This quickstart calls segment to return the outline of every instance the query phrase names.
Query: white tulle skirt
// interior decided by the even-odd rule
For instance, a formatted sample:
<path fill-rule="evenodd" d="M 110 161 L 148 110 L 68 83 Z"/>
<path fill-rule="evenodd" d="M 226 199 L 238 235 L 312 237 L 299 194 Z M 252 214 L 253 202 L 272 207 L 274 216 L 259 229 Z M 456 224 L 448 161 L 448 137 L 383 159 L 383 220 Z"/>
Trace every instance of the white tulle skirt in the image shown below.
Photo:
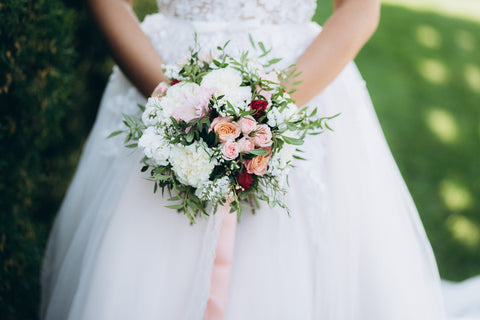
<path fill-rule="evenodd" d="M 308 161 L 299 162 L 290 174 L 290 192 L 286 201 L 291 210 L 290 218 L 282 209 L 271 209 L 265 204 L 253 214 L 245 210 L 237 226 L 231 283 L 226 319 L 411 320 L 440 320 L 446 318 L 436 263 L 416 209 L 384 139 L 364 83 L 354 64 L 350 63 L 332 84 L 309 103 L 325 115 L 342 114 L 330 123 L 336 131 L 309 137 L 303 148 Z M 86 144 L 76 173 L 53 226 L 46 251 L 42 274 L 42 319 L 143 319 L 203 319 L 209 290 L 211 272 L 220 220 L 215 215 L 191 227 L 184 216 L 164 207 L 166 202 L 160 194 L 153 194 L 153 184 L 140 172 L 139 155 L 122 147 L 121 137 L 107 140 L 105 136 L 121 127 L 122 112 L 138 115 L 137 103 L 145 103 L 144 98 L 115 67 L 103 97 L 95 124 Z M 247 34 L 273 48 L 271 57 L 283 57 L 283 66 L 292 64 L 321 30 L 316 24 L 266 26 L 252 22 L 236 25 L 182 21 L 157 14 L 146 18 L 142 26 L 163 59 L 170 64 L 185 55 L 196 31 L 201 47 L 208 50 L 231 39 L 228 49 L 233 53 L 250 48 Z"/>

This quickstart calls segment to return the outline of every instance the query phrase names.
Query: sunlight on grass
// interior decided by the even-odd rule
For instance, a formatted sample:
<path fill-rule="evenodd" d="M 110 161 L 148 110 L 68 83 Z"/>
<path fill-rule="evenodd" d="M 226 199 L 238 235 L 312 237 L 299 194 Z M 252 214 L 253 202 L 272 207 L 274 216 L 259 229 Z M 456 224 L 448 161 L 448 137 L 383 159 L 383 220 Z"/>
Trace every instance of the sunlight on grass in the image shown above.
<path fill-rule="evenodd" d="M 466 82 L 470 88 L 474 91 L 478 93 L 480 93 L 480 68 L 475 65 L 471 64 L 465 65 L 465 69 L 464 74 Z"/>
<path fill-rule="evenodd" d="M 470 33 L 466 31 L 462 30 L 457 33 L 455 37 L 455 41 L 460 48 L 468 52 L 472 52 L 474 50 L 475 46 L 475 37 Z"/>
<path fill-rule="evenodd" d="M 440 47 L 442 42 L 442 39 L 440 34 L 437 30 L 430 26 L 426 25 L 419 25 L 416 30 L 416 36 L 418 43 L 427 48 L 434 49 L 436 49 Z"/>
<path fill-rule="evenodd" d="M 447 208 L 452 211 L 458 211 L 467 209 L 471 207 L 473 203 L 472 195 L 468 189 L 461 185 L 453 181 L 446 179 L 441 182 L 440 187 L 440 194 Z"/>
<path fill-rule="evenodd" d="M 442 62 L 438 60 L 432 59 L 425 59 L 420 62 L 419 71 L 423 78 L 432 83 L 437 84 L 441 84 L 445 83 L 448 75 L 448 71 L 446 65 Z"/>
<path fill-rule="evenodd" d="M 446 221 L 447 228 L 451 233 L 454 239 L 468 247 L 472 248 L 478 246 L 480 243 L 480 228 L 476 224 L 466 217 L 461 215 L 455 214 L 450 216 Z"/>
<path fill-rule="evenodd" d="M 428 127 L 436 137 L 444 143 L 450 144 L 456 141 L 458 137 L 458 126 L 455 119 L 452 114 L 447 111 L 435 108 L 428 111 L 425 118 Z"/>
<path fill-rule="evenodd" d="M 459 17 L 477 22 L 480 18 L 480 1 L 476 0 L 382 0 L 382 3 L 401 6 L 420 11 L 430 11 L 453 17 Z"/>

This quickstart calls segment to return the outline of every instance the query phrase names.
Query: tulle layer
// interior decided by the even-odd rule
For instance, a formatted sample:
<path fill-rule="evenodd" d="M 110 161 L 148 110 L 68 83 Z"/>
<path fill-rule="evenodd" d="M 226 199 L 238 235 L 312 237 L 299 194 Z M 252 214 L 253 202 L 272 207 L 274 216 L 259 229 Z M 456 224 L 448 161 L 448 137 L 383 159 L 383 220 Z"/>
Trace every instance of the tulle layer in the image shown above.
<path fill-rule="evenodd" d="M 309 103 L 325 115 L 342 114 L 331 123 L 336 132 L 309 137 L 303 147 L 309 161 L 299 162 L 290 175 L 290 192 L 287 199 L 291 217 L 279 208 L 270 208 L 265 204 L 253 214 L 245 211 L 237 226 L 231 283 L 226 319 L 406 320 L 440 320 L 446 318 L 435 259 L 414 205 L 382 134 L 364 83 L 354 64 L 350 63 L 330 86 Z M 138 114 L 137 105 L 146 101 L 115 67 L 103 98 L 95 125 L 88 139 L 75 176 L 56 219 L 47 247 L 42 276 L 42 319 L 202 319 L 205 311 L 220 220 L 214 215 L 191 226 L 184 216 L 164 207 L 166 201 L 158 194 L 153 194 L 152 184 L 140 173 L 139 154 L 130 154 L 121 146 L 121 138 L 105 139 L 108 134 L 121 126 L 121 113 Z M 241 26 L 188 22 L 157 14 L 146 18 L 142 26 L 163 59 L 170 64 L 185 55 L 196 31 L 201 48 L 212 49 L 228 40 L 230 53 L 251 48 L 248 35 L 272 48 L 271 57 L 283 57 L 282 66 L 292 64 L 321 30 L 314 24 L 269 26 L 248 22 Z"/>

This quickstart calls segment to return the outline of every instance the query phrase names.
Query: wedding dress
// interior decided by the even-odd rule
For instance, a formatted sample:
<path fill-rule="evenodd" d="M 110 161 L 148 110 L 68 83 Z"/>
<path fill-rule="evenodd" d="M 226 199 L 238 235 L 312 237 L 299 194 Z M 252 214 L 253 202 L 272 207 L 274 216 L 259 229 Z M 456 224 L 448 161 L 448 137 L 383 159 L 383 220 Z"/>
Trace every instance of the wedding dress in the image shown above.
<path fill-rule="evenodd" d="M 307 161 L 299 161 L 290 173 L 290 190 L 287 200 L 291 213 L 290 217 L 280 208 L 269 208 L 265 203 L 253 214 L 246 210 L 237 225 L 230 287 L 225 319 L 411 320 L 439 320 L 447 318 L 435 259 L 415 207 L 382 134 L 363 80 L 354 64 L 350 63 L 328 87 L 307 105 L 316 106 L 323 115 L 342 114 L 330 124 L 336 131 L 309 137 L 303 147 Z M 186 217 L 164 207 L 167 203 L 160 194 L 153 194 L 153 185 L 140 170 L 139 156 L 122 147 L 121 137 L 106 140 L 108 134 L 122 127 L 122 113 L 139 115 L 138 103 L 144 104 L 145 100 L 116 66 L 107 85 L 95 124 L 87 141 L 76 173 L 56 219 L 47 245 L 42 274 L 42 319 L 142 319 L 203 319 L 210 287 L 210 279 L 220 221 L 218 214 L 190 226 Z M 227 51 L 234 55 L 246 49 L 252 51 L 248 35 L 272 49 L 270 57 L 282 57 L 281 66 L 287 66 L 294 62 L 322 29 L 311 20 L 315 10 L 316 0 L 159 0 L 160 13 L 147 16 L 141 26 L 164 61 L 174 63 L 187 54 L 196 33 L 201 47 L 207 51 L 230 40 Z"/>

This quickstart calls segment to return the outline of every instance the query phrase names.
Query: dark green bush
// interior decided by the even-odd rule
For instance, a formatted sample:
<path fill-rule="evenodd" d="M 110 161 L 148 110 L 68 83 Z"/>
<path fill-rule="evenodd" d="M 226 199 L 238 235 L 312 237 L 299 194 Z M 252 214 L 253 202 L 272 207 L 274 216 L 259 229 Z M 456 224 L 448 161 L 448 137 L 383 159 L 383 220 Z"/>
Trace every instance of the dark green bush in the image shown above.
<path fill-rule="evenodd" d="M 1 155 L 0 206 L 2 210 L 0 217 L 0 319 L 36 319 L 39 299 L 39 271 L 45 243 L 51 223 L 77 162 L 79 151 L 94 118 L 100 94 L 103 90 L 108 67 L 106 50 L 94 32 L 83 3 L 54 0 L 29 1 L 23 0 L 3 0 L 0 4 L 0 106 L 1 113 L 0 132 L 0 151 Z"/>

